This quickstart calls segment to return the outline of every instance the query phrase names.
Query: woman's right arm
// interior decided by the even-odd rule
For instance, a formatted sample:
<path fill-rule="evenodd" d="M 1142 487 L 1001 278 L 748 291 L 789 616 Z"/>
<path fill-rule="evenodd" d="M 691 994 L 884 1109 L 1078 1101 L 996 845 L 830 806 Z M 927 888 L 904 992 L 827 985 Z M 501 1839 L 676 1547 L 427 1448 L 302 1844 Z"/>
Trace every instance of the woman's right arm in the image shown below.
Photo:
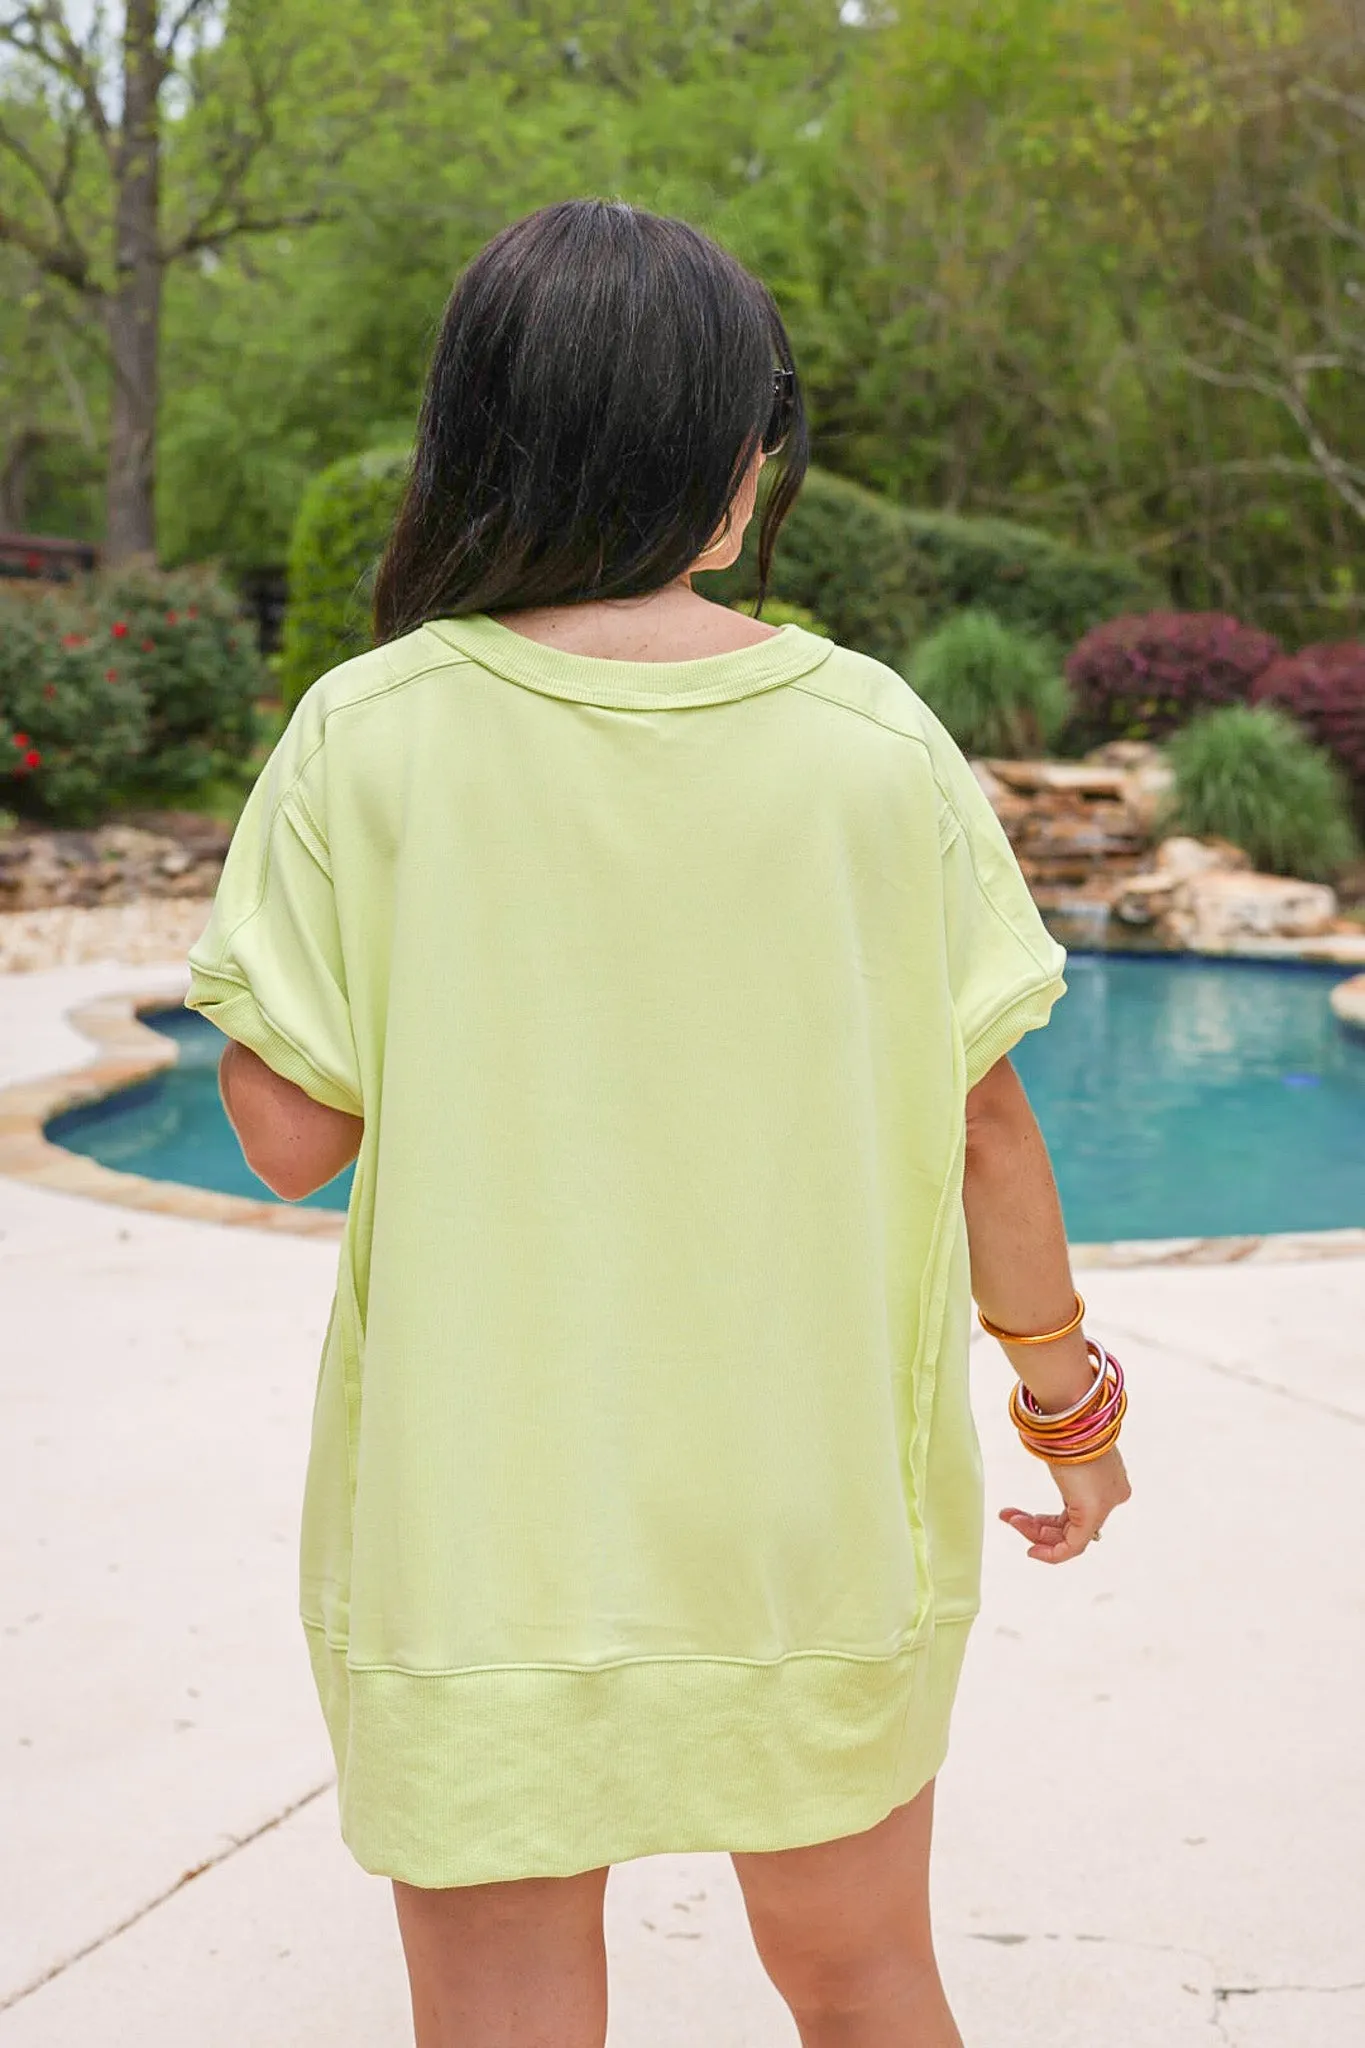
<path fill-rule="evenodd" d="M 968 1094 L 964 1197 L 975 1299 L 988 1320 L 1006 1330 L 1029 1334 L 1060 1328 L 1072 1319 L 1075 1297 L 1061 1208 L 1046 1146 L 1022 1086 L 1008 1058 L 1001 1059 Z M 1109 1514 L 1131 1496 L 1123 1461 L 1116 1448 L 1089 1465 L 1049 1466 L 1062 1497 L 1063 1511 L 1041 1516 L 1010 1508 L 1000 1515 L 1028 1541 L 1030 1557 L 1058 1564 L 1078 1555 L 1097 1534 Z M 1047 1346 L 1005 1346 L 1009 1360 L 1040 1408 L 1056 1413 L 1080 1400 L 1094 1383 L 1083 1334 L 1079 1331 Z"/>

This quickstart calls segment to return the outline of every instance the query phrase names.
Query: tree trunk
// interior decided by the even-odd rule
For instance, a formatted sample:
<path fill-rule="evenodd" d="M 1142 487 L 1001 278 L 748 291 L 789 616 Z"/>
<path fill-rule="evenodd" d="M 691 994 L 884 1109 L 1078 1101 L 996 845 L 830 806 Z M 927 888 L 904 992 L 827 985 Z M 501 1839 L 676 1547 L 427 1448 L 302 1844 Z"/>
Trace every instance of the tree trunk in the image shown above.
<path fill-rule="evenodd" d="M 25 530 L 27 523 L 28 490 L 34 458 L 42 451 L 47 436 L 37 429 L 25 428 L 18 432 L 0 462 L 0 527 L 15 533 Z"/>
<path fill-rule="evenodd" d="M 157 44 L 158 0 L 127 0 L 123 48 L 123 112 L 115 162 L 114 285 L 105 302 L 104 315 L 113 375 L 106 505 L 106 559 L 114 565 L 155 553 L 154 492 L 159 340 L 163 266 L 159 243 L 160 145 L 158 97 L 164 71 Z"/>

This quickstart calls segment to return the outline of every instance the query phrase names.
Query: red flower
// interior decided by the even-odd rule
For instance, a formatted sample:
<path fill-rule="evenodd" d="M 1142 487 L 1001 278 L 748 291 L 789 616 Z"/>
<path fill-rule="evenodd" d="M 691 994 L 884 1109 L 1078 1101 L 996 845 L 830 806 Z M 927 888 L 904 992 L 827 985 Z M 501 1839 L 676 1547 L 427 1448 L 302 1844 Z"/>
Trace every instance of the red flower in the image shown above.
<path fill-rule="evenodd" d="M 57 694 L 57 686 L 53 683 L 49 682 L 43 686 L 43 694 L 44 698 L 50 701 L 56 698 Z"/>
<path fill-rule="evenodd" d="M 22 750 L 30 747 L 30 741 L 27 735 L 22 733 L 16 733 L 13 737 L 13 745 Z"/>
<path fill-rule="evenodd" d="M 179 616 L 177 612 L 169 609 L 165 615 L 168 624 L 175 625 L 179 623 Z"/>
<path fill-rule="evenodd" d="M 115 621 L 111 628 L 112 635 L 116 638 L 125 638 L 129 630 L 128 625 L 122 621 Z"/>
<path fill-rule="evenodd" d="M 35 769 L 40 765 L 41 755 L 37 750 L 30 749 L 25 755 L 24 764 L 25 768 L 30 770 Z"/>
<path fill-rule="evenodd" d="M 105 672 L 105 681 L 112 683 L 118 680 L 118 670 L 111 668 Z"/>

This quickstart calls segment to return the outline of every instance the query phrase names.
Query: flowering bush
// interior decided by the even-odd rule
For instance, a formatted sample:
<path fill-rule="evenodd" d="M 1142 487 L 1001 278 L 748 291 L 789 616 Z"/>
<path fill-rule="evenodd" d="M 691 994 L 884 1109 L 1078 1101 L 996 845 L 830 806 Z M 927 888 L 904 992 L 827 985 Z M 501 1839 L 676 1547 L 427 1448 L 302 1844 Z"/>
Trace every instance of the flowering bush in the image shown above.
<path fill-rule="evenodd" d="M 1122 617 L 1097 626 L 1080 641 L 1065 664 L 1075 706 L 1075 734 L 1083 744 L 1093 745 L 1114 739 L 1159 739 L 1188 723 L 1193 716 L 1218 707 L 1247 701 L 1257 680 L 1283 652 L 1277 639 L 1221 614 L 1156 612 Z"/>
<path fill-rule="evenodd" d="M 1314 741 L 1328 750 L 1353 785 L 1358 803 L 1365 807 L 1365 644 L 1345 642 L 1312 646 L 1275 662 L 1258 678 L 1252 692 L 1253 702 L 1274 703 L 1290 714 Z"/>
<path fill-rule="evenodd" d="M 225 769 L 244 765 L 255 739 L 255 701 L 265 682 L 254 636 L 225 587 L 204 573 L 142 571 L 89 579 L 83 586 L 36 598 L 0 592 L 0 800 L 64 823 L 94 819 L 118 794 L 131 788 L 149 795 L 186 795 Z M 16 734 L 32 743 L 20 749 Z"/>
<path fill-rule="evenodd" d="M 135 773 L 147 740 L 145 705 L 136 682 L 109 653 L 94 618 L 80 619 L 68 602 L 50 599 L 6 610 L 0 626 L 0 793 L 23 809 L 37 809 L 58 820 L 80 824 L 100 815 L 109 788 Z"/>
<path fill-rule="evenodd" d="M 244 621 L 235 597 L 219 580 L 201 571 L 162 572 L 139 570 L 107 575 L 93 583 L 91 593 L 113 661 L 133 679 L 144 697 L 148 736 L 138 779 L 149 789 L 185 791 L 209 779 L 226 761 L 240 763 L 249 755 L 255 732 L 255 699 L 264 693 L 266 679 L 252 628 Z"/>

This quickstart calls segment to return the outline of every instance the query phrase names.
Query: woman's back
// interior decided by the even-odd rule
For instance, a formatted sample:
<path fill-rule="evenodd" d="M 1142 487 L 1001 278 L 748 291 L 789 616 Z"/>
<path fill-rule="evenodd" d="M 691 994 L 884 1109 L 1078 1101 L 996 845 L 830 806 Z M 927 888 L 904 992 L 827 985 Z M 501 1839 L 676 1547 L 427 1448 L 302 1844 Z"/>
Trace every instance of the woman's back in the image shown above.
<path fill-rule="evenodd" d="M 792 627 L 700 661 L 630 663 L 573 656 L 480 618 L 437 622 L 335 672 L 309 694 L 244 820 L 213 926 L 196 952 L 196 1003 L 210 1015 L 257 990 L 264 1021 L 366 1123 L 317 1411 L 305 1527 L 303 1609 L 342 1754 L 347 1834 L 362 1861 L 380 1861 L 393 1826 L 428 1843 L 404 1875 L 446 1885 L 589 1859 L 604 1824 L 619 1855 L 667 1847 L 646 1759 L 672 1756 L 692 1838 L 743 1849 L 796 1822 L 815 1838 L 865 1827 L 937 1768 L 965 1622 L 975 1610 L 980 1506 L 963 1362 L 968 1301 L 960 1192 L 965 1088 L 1058 994 L 1060 966 L 977 786 L 929 714 L 890 670 Z M 736 1782 L 703 1763 L 736 1723 L 769 1731 Z M 832 1717 L 842 1728 L 848 1771 L 806 1768 Z M 925 1695 L 904 1743 L 906 1669 Z"/>

